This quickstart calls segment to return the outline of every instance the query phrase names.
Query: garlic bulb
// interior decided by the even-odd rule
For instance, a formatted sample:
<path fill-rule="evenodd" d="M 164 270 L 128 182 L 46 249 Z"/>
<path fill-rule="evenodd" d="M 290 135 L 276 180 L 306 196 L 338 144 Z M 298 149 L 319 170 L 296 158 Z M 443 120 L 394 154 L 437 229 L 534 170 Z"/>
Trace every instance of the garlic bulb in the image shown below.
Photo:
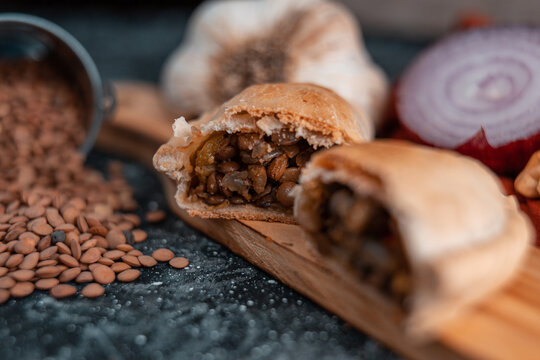
<path fill-rule="evenodd" d="M 373 64 L 364 47 L 359 28 L 354 18 L 347 9 L 335 3 L 319 0 L 226 0 L 206 2 L 198 8 L 189 23 L 184 43 L 171 55 L 164 68 L 162 81 L 166 97 L 185 115 L 196 115 L 213 108 L 232 97 L 248 86 L 257 83 L 282 82 L 300 82 L 313 83 L 333 90 L 349 102 L 364 116 L 370 118 L 370 124 L 376 125 L 382 118 L 386 103 L 388 90 L 386 78 L 380 69 Z"/>

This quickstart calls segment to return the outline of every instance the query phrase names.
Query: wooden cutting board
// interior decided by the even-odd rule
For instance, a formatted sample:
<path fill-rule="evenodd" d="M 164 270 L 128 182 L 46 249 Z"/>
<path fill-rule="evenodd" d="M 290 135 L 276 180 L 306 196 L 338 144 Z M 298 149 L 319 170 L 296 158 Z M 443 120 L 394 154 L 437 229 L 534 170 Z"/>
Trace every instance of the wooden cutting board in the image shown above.
<path fill-rule="evenodd" d="M 405 335 L 400 327 L 392 320 L 393 306 L 373 295 L 370 289 L 348 277 L 330 270 L 318 254 L 310 239 L 298 226 L 282 224 L 250 221 L 208 220 L 189 216 L 177 206 L 173 197 L 176 186 L 162 175 L 162 181 L 171 209 L 184 221 L 222 244 L 357 328 L 382 342 L 404 356 L 416 359 L 540 359 L 540 250 L 531 247 L 527 259 L 518 275 L 510 285 L 494 294 L 447 325 L 440 333 L 437 340 L 426 344 L 417 344 Z M 132 157 L 150 166 L 152 156 L 160 144 L 165 142 L 171 134 L 171 124 L 176 115 L 168 111 L 157 90 L 153 85 L 141 83 L 117 83 L 116 87 L 118 104 L 115 118 L 104 125 L 97 144 L 101 149 Z"/>

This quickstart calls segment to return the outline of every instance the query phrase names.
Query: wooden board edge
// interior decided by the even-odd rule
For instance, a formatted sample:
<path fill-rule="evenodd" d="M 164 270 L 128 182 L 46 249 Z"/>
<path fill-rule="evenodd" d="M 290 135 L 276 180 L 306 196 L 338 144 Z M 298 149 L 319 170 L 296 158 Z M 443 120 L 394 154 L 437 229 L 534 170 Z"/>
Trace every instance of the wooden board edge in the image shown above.
<path fill-rule="evenodd" d="M 411 339 L 407 337 L 397 323 L 391 320 L 385 311 L 376 311 L 378 307 L 371 298 L 362 295 L 358 288 L 338 277 L 329 270 L 298 256 L 288 248 L 274 242 L 252 228 L 236 220 L 210 219 L 205 219 L 190 216 L 183 210 L 178 207 L 174 199 L 176 188 L 170 179 L 160 176 L 170 209 L 184 222 L 225 246 L 235 253 L 302 294 L 332 313 L 406 357 L 413 359 L 463 359 L 460 355 L 453 350 L 437 342 L 422 345 L 414 343 Z M 304 267 L 303 271 L 297 271 L 300 266 Z M 342 297 L 337 296 L 342 293 Z"/>

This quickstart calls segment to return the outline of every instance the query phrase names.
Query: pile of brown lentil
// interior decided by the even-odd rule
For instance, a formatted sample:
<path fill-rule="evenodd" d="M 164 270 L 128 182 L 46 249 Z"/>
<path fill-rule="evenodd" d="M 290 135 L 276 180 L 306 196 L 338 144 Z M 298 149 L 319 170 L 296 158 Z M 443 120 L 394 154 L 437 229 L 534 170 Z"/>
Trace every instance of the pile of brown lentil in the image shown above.
<path fill-rule="evenodd" d="M 177 258 L 168 249 L 158 249 L 149 257 L 132 246 L 147 239 L 147 233 L 137 228 L 142 220 L 133 212 L 137 207 L 132 190 L 124 178 L 122 166 L 118 161 L 110 163 L 108 180 L 99 172 L 84 166 L 84 158 L 77 150 L 85 135 L 81 119 L 85 111 L 77 100 L 76 91 L 48 62 L 20 61 L 0 61 L 0 198 L 0 305 L 10 299 L 28 296 L 36 289 L 49 291 L 54 298 L 63 298 L 77 294 L 76 284 L 87 284 L 80 293 L 87 298 L 102 296 L 105 291 L 102 285 L 117 281 L 128 282 L 138 279 L 140 272 L 137 267 L 150 267 L 167 260 L 174 268 L 182 268 L 188 265 L 187 259 Z M 162 210 L 147 214 L 147 221 L 161 221 L 166 216 Z"/>

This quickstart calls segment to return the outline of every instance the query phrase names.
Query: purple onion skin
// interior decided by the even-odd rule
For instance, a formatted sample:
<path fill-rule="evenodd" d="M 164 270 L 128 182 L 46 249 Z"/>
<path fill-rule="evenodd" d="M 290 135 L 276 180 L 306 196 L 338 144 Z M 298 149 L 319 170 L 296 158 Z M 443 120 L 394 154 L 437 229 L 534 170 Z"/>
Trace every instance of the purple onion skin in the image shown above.
<path fill-rule="evenodd" d="M 440 41 L 418 57 L 404 74 L 396 88 L 396 113 L 408 139 L 433 146 L 454 149 L 464 154 L 478 159 L 499 174 L 512 175 L 522 170 L 532 153 L 540 148 L 540 29 L 534 28 L 513 27 L 480 29 L 461 32 Z M 459 70 L 467 71 L 460 74 Z"/>

